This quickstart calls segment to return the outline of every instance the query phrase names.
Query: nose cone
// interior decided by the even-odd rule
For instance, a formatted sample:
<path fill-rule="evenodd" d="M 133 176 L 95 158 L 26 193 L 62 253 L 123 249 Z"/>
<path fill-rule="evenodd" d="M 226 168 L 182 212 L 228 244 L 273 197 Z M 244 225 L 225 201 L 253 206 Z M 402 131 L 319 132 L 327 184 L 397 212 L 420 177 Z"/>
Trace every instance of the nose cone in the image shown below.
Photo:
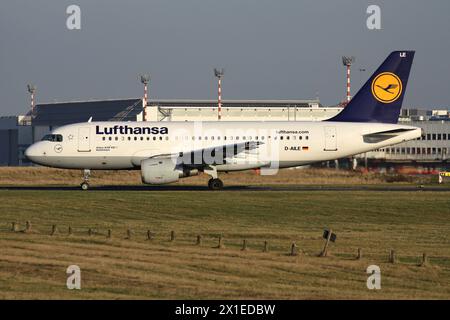
<path fill-rule="evenodd" d="M 42 153 L 39 149 L 40 149 L 39 146 L 36 145 L 39 143 L 34 143 L 36 144 L 33 144 L 26 149 L 24 154 L 26 158 L 27 158 L 31 161 L 37 163 L 39 163 L 39 159 L 41 158 L 43 154 Z"/>

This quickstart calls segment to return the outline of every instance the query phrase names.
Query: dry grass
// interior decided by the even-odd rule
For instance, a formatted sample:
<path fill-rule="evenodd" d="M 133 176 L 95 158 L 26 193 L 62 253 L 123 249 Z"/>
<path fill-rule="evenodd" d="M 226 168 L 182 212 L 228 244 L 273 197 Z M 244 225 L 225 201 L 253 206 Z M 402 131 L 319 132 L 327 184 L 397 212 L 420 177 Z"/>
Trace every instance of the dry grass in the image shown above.
<path fill-rule="evenodd" d="M 275 175 L 259 175 L 253 171 L 226 173 L 220 174 L 220 178 L 224 181 L 225 185 L 287 185 L 291 184 L 304 185 L 350 185 L 396 183 L 427 183 L 431 182 L 433 177 L 416 177 L 396 175 L 388 175 L 355 171 L 311 168 L 304 168 L 302 169 L 282 169 Z M 0 185 L 78 185 L 81 181 L 81 170 L 69 170 L 40 167 L 0 167 Z M 92 172 L 91 181 L 93 185 L 136 185 L 141 184 L 140 170 L 128 171 L 104 171 L 98 170 Z M 209 175 L 201 174 L 201 175 L 180 180 L 177 184 L 182 185 L 206 185 Z"/>
<path fill-rule="evenodd" d="M 122 299 L 126 298 L 179 299 L 244 298 L 267 299 L 440 299 L 450 299 L 450 199 L 447 192 L 338 192 L 326 191 L 278 192 L 226 191 L 217 193 L 198 191 L 159 192 L 151 191 L 32 191 L 0 190 L 0 298 L 77 299 Z M 82 291 L 67 290 L 65 269 L 72 264 L 80 265 L 82 272 Z M 366 288 L 366 267 L 371 264 L 380 265 L 382 273 L 382 289 L 374 292 Z M 338 235 L 337 243 L 331 245 L 329 258 L 317 258 L 323 244 L 321 234 L 324 227 L 332 227 Z M 34 233 L 10 232 L 10 222 L 17 221 L 22 229 L 26 220 L 32 221 Z M 292 241 L 296 242 L 303 253 L 296 257 L 287 256 Z M 395 249 L 399 257 L 399 264 L 387 264 L 388 250 Z M 423 251 L 430 256 L 431 265 L 423 268 L 417 265 Z M 225 249 L 216 249 L 218 234 L 224 235 Z M 156 233 L 155 240 L 145 241 L 145 233 L 148 228 Z M 357 247 L 363 248 L 364 259 L 355 261 Z M 50 237 L 51 224 L 58 225 L 59 235 Z M 196 234 L 202 234 L 204 241 L 201 247 L 195 246 Z M 269 241 L 270 252 L 262 253 L 263 240 Z M 169 241 L 169 232 L 175 229 L 177 237 L 174 243 Z M 240 251 L 243 238 L 248 240 L 248 251 Z M 125 240 L 128 227 L 134 231 L 132 240 Z M 113 239 L 106 239 L 106 229 L 113 229 Z M 69 237 L 66 232 L 70 224 L 75 234 Z M 87 233 L 89 227 L 97 231 L 91 238 Z"/>

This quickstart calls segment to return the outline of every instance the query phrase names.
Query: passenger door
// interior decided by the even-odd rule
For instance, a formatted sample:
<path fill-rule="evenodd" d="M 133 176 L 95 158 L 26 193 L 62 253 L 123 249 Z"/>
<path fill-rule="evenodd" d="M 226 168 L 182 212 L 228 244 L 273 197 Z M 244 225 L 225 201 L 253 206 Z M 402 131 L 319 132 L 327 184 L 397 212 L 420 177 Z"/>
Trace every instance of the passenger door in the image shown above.
<path fill-rule="evenodd" d="M 337 140 L 336 127 L 328 126 L 324 128 L 325 138 L 325 146 L 324 151 L 337 151 Z"/>
<path fill-rule="evenodd" d="M 78 129 L 78 151 L 81 152 L 89 152 L 91 151 L 90 144 L 90 127 L 82 127 Z"/>

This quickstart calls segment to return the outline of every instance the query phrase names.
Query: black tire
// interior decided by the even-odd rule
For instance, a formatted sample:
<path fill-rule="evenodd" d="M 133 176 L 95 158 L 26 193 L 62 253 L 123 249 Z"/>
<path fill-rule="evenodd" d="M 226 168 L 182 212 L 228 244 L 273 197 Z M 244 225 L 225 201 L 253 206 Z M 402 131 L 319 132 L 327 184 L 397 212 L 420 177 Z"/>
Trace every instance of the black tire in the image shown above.
<path fill-rule="evenodd" d="M 210 190 L 221 190 L 223 187 L 223 182 L 219 179 L 210 179 L 208 183 L 208 186 Z"/>
<path fill-rule="evenodd" d="M 83 182 L 82 184 L 81 182 L 81 186 L 80 184 L 82 190 L 84 190 L 84 191 L 89 189 L 89 184 L 87 182 Z"/>

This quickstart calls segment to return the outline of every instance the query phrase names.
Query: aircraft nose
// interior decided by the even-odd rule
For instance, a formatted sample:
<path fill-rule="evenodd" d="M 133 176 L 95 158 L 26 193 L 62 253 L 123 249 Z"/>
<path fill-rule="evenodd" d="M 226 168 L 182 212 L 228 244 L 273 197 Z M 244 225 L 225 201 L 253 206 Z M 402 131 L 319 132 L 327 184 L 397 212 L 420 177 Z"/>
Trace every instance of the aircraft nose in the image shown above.
<path fill-rule="evenodd" d="M 38 149 L 40 149 L 35 145 L 37 144 L 33 144 L 26 149 L 24 154 L 26 158 L 33 162 L 38 162 L 38 157 L 39 159 L 41 155 L 42 157 L 42 151 L 40 154 Z"/>
<path fill-rule="evenodd" d="M 33 156 L 35 153 L 35 149 L 34 145 L 29 146 L 25 151 L 24 154 L 26 158 L 32 161 Z"/>

